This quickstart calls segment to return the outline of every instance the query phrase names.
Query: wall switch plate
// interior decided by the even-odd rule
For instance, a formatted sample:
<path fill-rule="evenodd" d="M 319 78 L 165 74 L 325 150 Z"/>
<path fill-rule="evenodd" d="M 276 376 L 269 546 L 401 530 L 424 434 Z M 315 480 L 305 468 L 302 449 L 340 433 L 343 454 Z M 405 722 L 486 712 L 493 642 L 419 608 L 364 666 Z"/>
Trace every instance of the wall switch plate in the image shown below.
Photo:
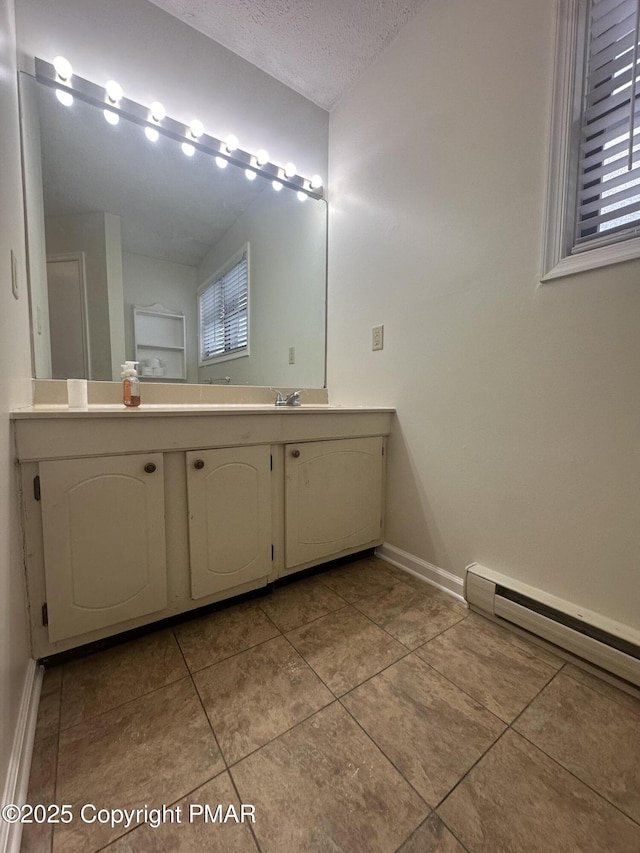
<path fill-rule="evenodd" d="M 383 350 L 384 329 L 384 325 L 381 325 L 373 327 L 372 332 L 372 350 L 374 351 Z"/>
<path fill-rule="evenodd" d="M 289 363 L 290 365 L 295 364 L 295 347 L 291 346 L 293 347 L 289 347 Z"/>
<path fill-rule="evenodd" d="M 19 298 L 18 286 L 17 265 L 17 260 L 15 254 L 12 249 L 10 254 L 11 260 L 11 277 L 12 293 L 15 299 Z"/>

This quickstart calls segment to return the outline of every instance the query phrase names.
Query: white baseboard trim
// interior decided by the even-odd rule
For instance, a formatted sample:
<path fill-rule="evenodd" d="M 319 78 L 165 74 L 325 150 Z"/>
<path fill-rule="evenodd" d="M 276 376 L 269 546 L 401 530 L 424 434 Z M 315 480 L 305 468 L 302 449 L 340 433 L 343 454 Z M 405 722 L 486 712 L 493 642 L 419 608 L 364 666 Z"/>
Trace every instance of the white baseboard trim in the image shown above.
<path fill-rule="evenodd" d="M 28 664 L 24 682 L 22 697 L 5 782 L 2 805 L 11 804 L 23 805 L 26 801 L 36 727 L 38 708 L 44 670 L 33 658 Z M 0 853 L 19 853 L 22 833 L 21 823 L 9 824 L 0 819 Z"/>
<path fill-rule="evenodd" d="M 464 584 L 463 579 L 451 573 L 385 542 L 375 550 L 376 555 L 397 567 L 423 580 L 427 583 L 450 595 L 462 603 L 466 603 L 463 594 Z"/>

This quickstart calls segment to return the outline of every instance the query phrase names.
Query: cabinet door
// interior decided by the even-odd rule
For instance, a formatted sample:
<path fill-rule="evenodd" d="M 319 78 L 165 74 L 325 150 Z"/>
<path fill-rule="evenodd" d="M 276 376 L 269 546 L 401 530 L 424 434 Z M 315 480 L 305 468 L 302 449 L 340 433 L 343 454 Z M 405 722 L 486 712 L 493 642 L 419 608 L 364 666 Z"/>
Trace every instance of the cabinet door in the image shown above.
<path fill-rule="evenodd" d="M 221 449 L 186 452 L 189 516 L 189 531 L 192 599 L 196 599 L 268 576 L 271 565 L 271 519 L 270 446 Z"/>
<path fill-rule="evenodd" d="M 286 562 L 287 568 L 334 556 L 351 549 L 379 544 L 381 533 L 383 469 L 382 437 L 312 442 L 288 445 L 285 450 L 285 496 Z"/>
<path fill-rule="evenodd" d="M 45 569 L 50 640 L 55 641 L 85 633 L 163 609 L 167 603 L 164 521 L 164 496 L 162 454 L 142 454 L 127 456 L 62 460 L 39 463 L 41 490 Z"/>

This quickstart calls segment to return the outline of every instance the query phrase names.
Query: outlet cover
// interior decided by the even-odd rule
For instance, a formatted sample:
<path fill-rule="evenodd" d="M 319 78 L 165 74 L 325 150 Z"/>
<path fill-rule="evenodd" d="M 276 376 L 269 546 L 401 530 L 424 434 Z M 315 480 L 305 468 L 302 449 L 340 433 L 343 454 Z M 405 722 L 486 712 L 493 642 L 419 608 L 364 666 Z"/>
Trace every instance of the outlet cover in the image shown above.
<path fill-rule="evenodd" d="M 374 351 L 383 350 L 384 334 L 384 325 L 381 325 L 373 327 L 372 332 L 372 350 Z"/>
<path fill-rule="evenodd" d="M 290 365 L 295 364 L 295 347 L 291 346 L 293 347 L 289 347 L 289 363 Z"/>

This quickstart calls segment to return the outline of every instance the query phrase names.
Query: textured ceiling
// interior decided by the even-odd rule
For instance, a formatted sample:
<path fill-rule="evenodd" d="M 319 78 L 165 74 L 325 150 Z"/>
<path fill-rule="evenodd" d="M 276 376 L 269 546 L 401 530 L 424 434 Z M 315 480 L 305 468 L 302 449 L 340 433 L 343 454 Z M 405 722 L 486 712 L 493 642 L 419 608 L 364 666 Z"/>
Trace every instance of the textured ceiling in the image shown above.
<path fill-rule="evenodd" d="M 227 48 L 325 109 L 330 110 L 407 22 L 411 19 L 427 0 L 150 0 L 155 4 Z"/>

